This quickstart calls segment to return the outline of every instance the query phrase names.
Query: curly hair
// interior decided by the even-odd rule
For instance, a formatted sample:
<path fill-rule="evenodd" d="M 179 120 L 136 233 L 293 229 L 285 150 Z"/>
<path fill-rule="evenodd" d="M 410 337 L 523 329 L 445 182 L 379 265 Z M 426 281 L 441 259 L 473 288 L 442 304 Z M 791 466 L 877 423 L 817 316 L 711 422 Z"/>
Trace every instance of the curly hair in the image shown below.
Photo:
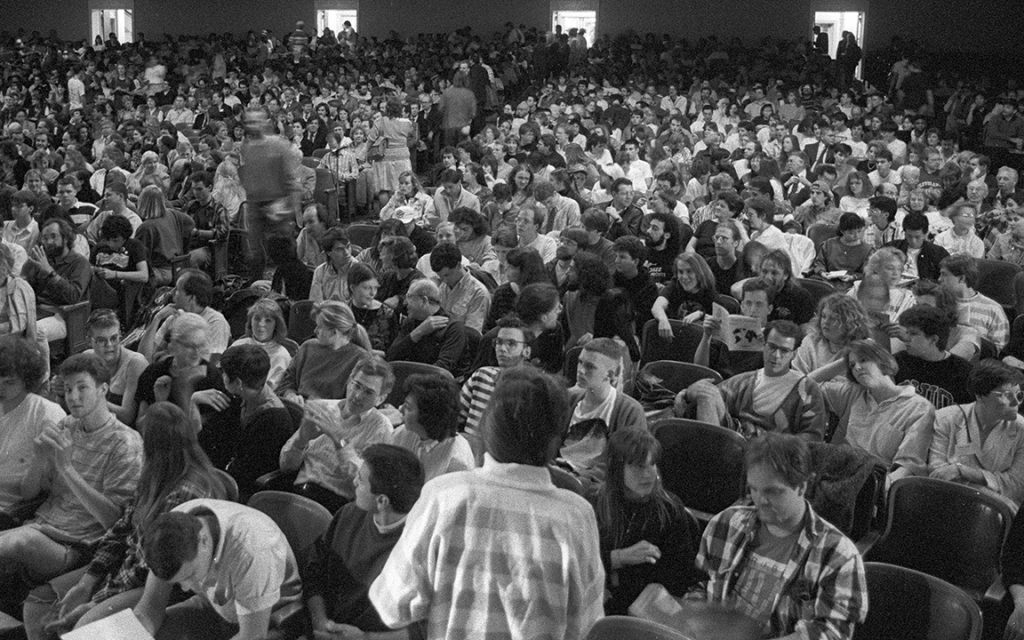
<path fill-rule="evenodd" d="M 846 344 L 855 340 L 867 339 L 869 335 L 867 318 L 862 306 L 855 298 L 841 293 L 833 293 L 822 299 L 817 306 L 814 326 L 819 336 L 823 336 L 821 325 L 823 312 L 827 310 L 834 319 L 839 322 Z"/>

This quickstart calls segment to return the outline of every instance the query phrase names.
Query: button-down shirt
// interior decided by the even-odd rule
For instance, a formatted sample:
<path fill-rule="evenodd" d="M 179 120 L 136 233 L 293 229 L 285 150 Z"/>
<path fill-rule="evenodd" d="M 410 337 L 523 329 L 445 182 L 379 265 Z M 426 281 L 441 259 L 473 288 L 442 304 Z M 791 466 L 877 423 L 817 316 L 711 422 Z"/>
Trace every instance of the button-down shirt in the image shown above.
<path fill-rule="evenodd" d="M 795 546 L 783 572 L 781 588 L 770 607 L 771 638 L 795 632 L 810 640 L 850 640 L 855 624 L 864 620 L 867 612 L 867 587 L 862 558 L 854 544 L 835 527 L 823 519 L 807 504 L 805 517 Z M 696 560 L 697 568 L 708 573 L 709 579 L 704 588 L 709 602 L 722 603 L 730 601 L 738 588 L 736 583 L 756 545 L 757 532 L 761 525 L 755 507 L 731 507 L 712 518 L 704 532 Z"/>
<path fill-rule="evenodd" d="M 601 561 L 596 519 L 592 508 L 580 495 L 555 489 L 545 467 L 499 463 L 487 454 L 481 469 L 447 474 L 429 481 L 407 517 L 405 528 L 382 571 L 370 589 L 370 598 L 384 623 L 395 629 L 419 620 L 427 620 L 427 637 L 435 640 L 473 638 L 481 640 L 528 638 L 539 640 L 582 640 L 603 611 L 605 573 Z"/>
<path fill-rule="evenodd" d="M 351 297 L 351 293 L 348 283 L 348 270 L 358 261 L 354 257 L 342 271 L 338 271 L 333 265 L 329 259 L 315 269 L 309 295 L 309 299 L 316 302 L 327 300 L 335 300 L 348 303 Z"/>
<path fill-rule="evenodd" d="M 1019 505 L 1024 498 L 1024 417 L 1017 415 L 1014 421 L 1003 421 L 994 426 L 986 437 L 982 439 L 974 403 L 963 405 L 956 405 L 938 410 L 935 417 L 934 432 L 929 455 L 929 466 L 931 471 L 944 464 L 957 463 L 981 470 L 985 478 L 984 489 L 1004 497 Z"/>
<path fill-rule="evenodd" d="M 434 214 L 438 217 L 437 221 L 431 221 L 435 227 L 438 223 L 448 221 L 452 211 L 461 207 L 467 207 L 479 213 L 481 210 L 479 199 L 467 190 L 463 188 L 457 198 L 453 200 L 446 194 L 443 188 L 438 188 L 434 195 Z"/>
<path fill-rule="evenodd" d="M 490 307 L 491 295 L 485 286 L 468 271 L 464 271 L 464 275 L 455 286 L 450 288 L 445 282 L 440 285 L 441 305 L 451 319 L 462 321 L 464 325 L 481 333 Z"/>

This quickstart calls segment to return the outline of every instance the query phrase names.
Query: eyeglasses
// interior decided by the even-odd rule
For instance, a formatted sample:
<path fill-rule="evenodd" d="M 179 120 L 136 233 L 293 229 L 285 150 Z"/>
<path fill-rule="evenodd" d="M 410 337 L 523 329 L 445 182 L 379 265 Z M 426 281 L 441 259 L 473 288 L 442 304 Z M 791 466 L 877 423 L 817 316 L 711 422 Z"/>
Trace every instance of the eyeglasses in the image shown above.
<path fill-rule="evenodd" d="M 765 349 L 770 352 L 774 352 L 783 355 L 788 355 L 794 352 L 796 350 L 789 348 L 769 342 L 765 342 Z"/>
<path fill-rule="evenodd" d="M 194 351 L 200 351 L 204 349 L 208 345 L 201 343 L 192 343 L 181 340 L 175 340 L 173 342 L 180 347 L 187 350 Z"/>
<path fill-rule="evenodd" d="M 990 395 L 1001 398 L 1012 404 L 1020 404 L 1024 399 L 1024 391 L 1019 390 L 1013 391 L 992 391 Z"/>
<path fill-rule="evenodd" d="M 439 305 L 442 303 L 439 299 L 421 294 L 416 294 L 408 297 L 417 298 L 423 301 L 428 304 Z"/>
<path fill-rule="evenodd" d="M 501 347 L 511 349 L 516 347 L 516 345 L 522 345 L 526 344 L 525 341 L 516 340 L 512 339 L 502 339 L 498 338 L 494 340 L 494 345 L 497 347 Z"/>

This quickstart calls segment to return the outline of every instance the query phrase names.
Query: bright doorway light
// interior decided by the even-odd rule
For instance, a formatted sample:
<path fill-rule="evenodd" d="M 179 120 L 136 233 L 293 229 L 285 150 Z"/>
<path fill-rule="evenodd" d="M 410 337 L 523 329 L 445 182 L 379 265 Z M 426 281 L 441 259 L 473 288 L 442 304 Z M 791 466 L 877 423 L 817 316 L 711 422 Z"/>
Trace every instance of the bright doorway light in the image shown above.
<path fill-rule="evenodd" d="M 345 21 L 349 21 L 354 31 L 358 33 L 357 14 L 357 10 L 317 10 L 317 35 L 322 34 L 325 28 L 329 28 L 337 35 L 342 29 Z"/>
<path fill-rule="evenodd" d="M 820 27 L 822 32 L 828 34 L 829 47 L 828 52 L 833 61 L 836 57 L 838 44 L 844 31 L 850 31 L 855 37 L 858 45 L 864 50 L 864 12 L 856 11 L 816 11 L 814 15 L 814 25 Z M 860 77 L 862 65 L 858 65 L 855 76 Z"/>
<path fill-rule="evenodd" d="M 561 25 L 563 33 L 568 34 L 571 29 L 585 29 L 585 33 L 588 43 L 593 43 L 595 38 L 597 19 L 597 11 L 592 11 L 567 10 L 565 11 L 552 11 L 552 32 L 555 32 L 555 27 Z"/>
<path fill-rule="evenodd" d="M 120 43 L 133 42 L 133 9 L 91 9 L 91 41 L 95 41 L 96 36 L 100 36 L 105 41 L 109 38 L 109 34 L 114 33 Z"/>

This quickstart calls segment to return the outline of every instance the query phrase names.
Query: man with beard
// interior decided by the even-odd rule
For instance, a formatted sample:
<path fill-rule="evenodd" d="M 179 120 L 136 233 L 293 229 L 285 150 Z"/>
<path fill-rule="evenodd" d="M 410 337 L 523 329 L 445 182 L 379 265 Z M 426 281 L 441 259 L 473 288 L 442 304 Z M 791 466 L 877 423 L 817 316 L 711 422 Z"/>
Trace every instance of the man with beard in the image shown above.
<path fill-rule="evenodd" d="M 559 236 L 558 245 L 556 249 L 556 259 L 547 265 L 546 269 L 551 280 L 558 287 L 560 295 L 564 294 L 574 282 L 573 271 L 573 259 L 580 250 L 588 249 L 588 239 L 587 232 L 582 229 L 574 228 L 562 230 Z"/>
<path fill-rule="evenodd" d="M 35 292 L 37 301 L 37 331 L 45 336 L 47 342 L 66 338 L 66 325 L 64 320 L 57 312 L 57 306 L 74 304 L 87 298 L 92 275 L 88 259 L 72 250 L 75 234 L 68 222 L 60 218 L 53 218 L 46 222 L 40 232 L 40 243 L 31 250 L 21 275 L 32 287 Z"/>
<path fill-rule="evenodd" d="M 644 233 L 644 238 L 648 251 L 642 265 L 648 271 L 653 282 L 660 285 L 670 279 L 673 272 L 674 261 L 682 246 L 680 225 L 677 219 L 669 213 L 652 213 L 649 218 L 647 228 Z"/>

